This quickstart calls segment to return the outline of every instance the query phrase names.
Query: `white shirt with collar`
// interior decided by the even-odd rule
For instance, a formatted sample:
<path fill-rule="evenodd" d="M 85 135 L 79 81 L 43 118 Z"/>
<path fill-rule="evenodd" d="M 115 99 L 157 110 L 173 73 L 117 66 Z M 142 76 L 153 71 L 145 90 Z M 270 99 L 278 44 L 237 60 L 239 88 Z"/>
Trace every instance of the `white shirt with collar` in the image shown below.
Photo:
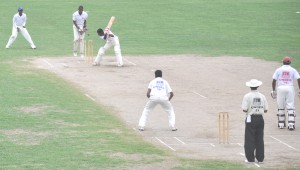
<path fill-rule="evenodd" d="M 251 92 L 247 93 L 244 97 L 242 103 L 242 109 L 247 111 L 247 115 L 263 115 L 266 110 L 268 110 L 268 104 L 266 99 L 264 95 L 260 93 L 256 90 L 251 90 Z"/>
<path fill-rule="evenodd" d="M 20 13 L 16 13 L 13 18 L 13 26 L 14 28 L 21 27 L 25 26 L 26 24 L 26 22 L 27 18 L 25 13 L 22 13 L 21 17 L 19 14 Z"/>
<path fill-rule="evenodd" d="M 78 27 L 79 26 L 81 29 L 84 25 L 85 20 L 87 20 L 88 16 L 88 14 L 84 11 L 83 10 L 81 15 L 80 16 L 79 11 L 75 11 L 77 12 L 74 12 L 72 17 L 73 21 L 75 21 Z"/>
<path fill-rule="evenodd" d="M 293 86 L 293 80 L 295 79 L 299 79 L 300 77 L 298 72 L 293 68 L 289 65 L 284 65 L 276 69 L 275 73 L 274 73 L 272 78 L 276 80 L 277 82 L 278 87 L 281 86 Z"/>
<path fill-rule="evenodd" d="M 173 91 L 172 90 L 168 82 L 160 77 L 158 77 L 154 79 L 149 83 L 148 88 L 149 89 L 151 89 L 150 98 L 151 100 L 151 97 L 160 97 L 164 99 L 168 100 L 168 94 Z"/>

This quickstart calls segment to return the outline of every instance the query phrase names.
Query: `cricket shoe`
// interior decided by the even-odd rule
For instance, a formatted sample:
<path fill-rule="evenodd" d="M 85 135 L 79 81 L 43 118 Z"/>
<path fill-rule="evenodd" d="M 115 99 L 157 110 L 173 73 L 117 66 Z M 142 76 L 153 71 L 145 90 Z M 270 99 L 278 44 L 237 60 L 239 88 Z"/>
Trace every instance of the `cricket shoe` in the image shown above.
<path fill-rule="evenodd" d="M 11 47 L 7 46 L 4 48 L 8 49 Z"/>
<path fill-rule="evenodd" d="M 295 130 L 295 126 L 291 124 L 289 126 L 288 124 L 288 129 L 291 131 Z"/>
<path fill-rule="evenodd" d="M 76 57 L 77 57 L 77 52 L 73 52 L 73 56 Z"/>
<path fill-rule="evenodd" d="M 140 130 L 138 131 L 144 131 L 144 127 L 140 126 L 138 129 Z"/>
<path fill-rule="evenodd" d="M 172 131 L 177 131 L 178 129 L 176 127 L 172 127 Z"/>
<path fill-rule="evenodd" d="M 123 67 L 123 64 L 117 64 L 117 67 Z"/>

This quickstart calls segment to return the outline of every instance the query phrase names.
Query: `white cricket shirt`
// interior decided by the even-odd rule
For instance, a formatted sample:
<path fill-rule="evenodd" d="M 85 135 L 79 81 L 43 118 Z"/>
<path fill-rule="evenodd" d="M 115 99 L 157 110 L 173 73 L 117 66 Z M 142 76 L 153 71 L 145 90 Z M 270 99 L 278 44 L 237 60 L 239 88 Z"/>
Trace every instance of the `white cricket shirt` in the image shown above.
<path fill-rule="evenodd" d="M 16 27 L 14 28 L 18 27 L 22 26 L 21 27 L 26 25 L 26 22 L 27 18 L 25 13 L 22 13 L 22 16 L 19 15 L 19 13 L 16 13 L 13 18 L 13 27 Z"/>
<path fill-rule="evenodd" d="M 151 89 L 150 97 L 151 99 L 151 96 L 156 97 L 166 97 L 164 98 L 168 99 L 168 94 L 173 91 L 172 90 L 168 82 L 160 77 L 158 77 L 154 79 L 149 83 L 148 88 Z"/>
<path fill-rule="evenodd" d="M 277 81 L 277 85 L 280 86 L 284 85 L 287 86 L 293 86 L 293 80 L 295 79 L 299 79 L 300 77 L 298 72 L 293 68 L 289 65 L 284 65 L 276 69 L 275 73 L 274 73 L 272 78 L 276 80 Z"/>
<path fill-rule="evenodd" d="M 74 20 L 79 27 L 83 27 L 84 25 L 85 20 L 87 20 L 88 16 L 88 14 L 84 11 L 83 10 L 81 15 L 80 16 L 79 11 L 77 11 L 73 13 L 73 18 L 72 16 L 73 22 Z"/>
<path fill-rule="evenodd" d="M 252 90 L 251 92 L 247 93 L 244 97 L 242 102 L 242 106 L 241 106 L 243 110 L 247 110 L 247 115 L 263 115 L 265 110 L 268 110 L 268 104 L 266 99 L 264 95 L 260 93 L 256 90 Z"/>

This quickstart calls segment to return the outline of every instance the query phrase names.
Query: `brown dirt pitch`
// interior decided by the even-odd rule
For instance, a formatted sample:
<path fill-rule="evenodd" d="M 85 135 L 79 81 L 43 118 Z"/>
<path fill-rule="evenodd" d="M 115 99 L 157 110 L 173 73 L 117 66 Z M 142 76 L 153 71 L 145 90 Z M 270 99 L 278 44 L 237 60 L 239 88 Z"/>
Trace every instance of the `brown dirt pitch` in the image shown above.
<path fill-rule="evenodd" d="M 120 68 L 115 66 L 114 57 L 110 56 L 105 57 L 100 67 L 91 66 L 91 64 L 74 57 L 48 58 L 38 58 L 32 62 L 39 68 L 51 71 L 80 88 L 88 98 L 104 105 L 114 108 L 127 125 L 151 143 L 157 146 L 172 151 L 176 156 L 195 159 L 209 159 L 228 160 L 236 162 L 245 162 L 243 145 L 244 139 L 244 122 L 245 116 L 240 107 L 243 96 L 251 89 L 245 86 L 245 82 L 253 78 L 263 81 L 263 85 L 259 89 L 268 99 L 270 110 L 264 117 L 265 121 L 265 159 L 264 164 L 251 164 L 246 166 L 255 167 L 281 168 L 292 167 L 300 168 L 300 148 L 299 144 L 300 138 L 299 122 L 300 118 L 296 116 L 296 131 L 291 131 L 277 128 L 277 110 L 275 101 L 270 97 L 272 74 L 282 63 L 244 57 L 231 57 L 227 56 L 217 57 L 207 57 L 191 55 L 179 55 L 175 56 L 124 56 L 125 66 Z M 175 108 L 177 132 L 172 132 L 168 126 L 167 115 L 159 106 L 150 113 L 145 130 L 141 133 L 137 129 L 137 124 L 144 106 L 147 102 L 146 93 L 148 84 L 154 77 L 155 69 L 162 69 L 163 77 L 169 82 L 175 94 L 172 103 Z M 218 112 L 229 112 L 229 144 L 219 144 L 218 135 Z M 297 96 L 295 101 L 297 114 L 300 110 L 300 102 Z"/>

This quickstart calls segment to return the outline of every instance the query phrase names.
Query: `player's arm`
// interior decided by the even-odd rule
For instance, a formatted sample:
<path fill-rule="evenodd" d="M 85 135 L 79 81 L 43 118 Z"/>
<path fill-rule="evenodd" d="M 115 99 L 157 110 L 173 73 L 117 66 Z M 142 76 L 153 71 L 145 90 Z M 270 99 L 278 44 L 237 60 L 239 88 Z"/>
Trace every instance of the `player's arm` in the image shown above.
<path fill-rule="evenodd" d="M 272 84 L 272 90 L 275 91 L 276 87 L 276 81 L 277 80 L 273 79 Z M 300 87 L 300 86 L 299 85 L 299 87 Z"/>
<path fill-rule="evenodd" d="M 86 29 L 86 20 L 84 20 L 84 24 L 83 29 Z"/>
<path fill-rule="evenodd" d="M 150 98 L 151 89 L 149 88 L 148 88 L 146 96 L 149 98 Z"/>
<path fill-rule="evenodd" d="M 24 29 L 26 24 L 27 18 L 27 16 L 25 15 L 24 24 L 23 22 L 23 27 Z M 23 13 L 23 15 L 24 15 L 24 14 Z"/>
<path fill-rule="evenodd" d="M 174 94 L 175 93 L 171 92 L 169 94 L 169 101 L 171 101 L 172 97 L 173 99 Z"/>
<path fill-rule="evenodd" d="M 248 102 L 246 98 L 246 96 L 244 96 L 243 99 L 241 107 L 243 110 L 243 112 L 247 113 L 248 111 Z"/>
<path fill-rule="evenodd" d="M 73 20 L 73 23 L 78 30 L 80 29 L 76 22 L 76 21 Z"/>

